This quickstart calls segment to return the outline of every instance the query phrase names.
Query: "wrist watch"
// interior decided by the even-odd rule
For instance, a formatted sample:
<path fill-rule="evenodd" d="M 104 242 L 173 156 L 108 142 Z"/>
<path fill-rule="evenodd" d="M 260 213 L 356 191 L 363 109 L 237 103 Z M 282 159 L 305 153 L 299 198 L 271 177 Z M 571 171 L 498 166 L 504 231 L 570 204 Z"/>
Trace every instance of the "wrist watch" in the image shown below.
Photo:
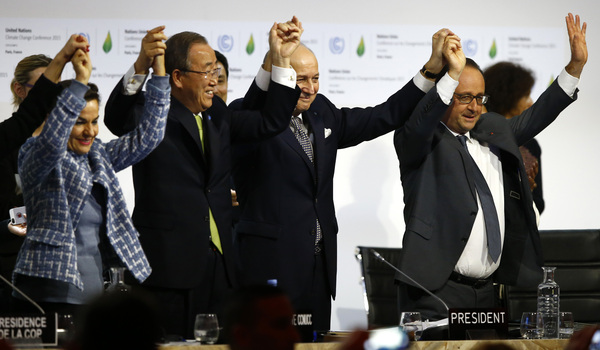
<path fill-rule="evenodd" d="M 439 74 L 440 73 L 433 73 L 427 70 L 425 66 L 424 65 L 420 71 L 426 78 L 436 80 Z"/>

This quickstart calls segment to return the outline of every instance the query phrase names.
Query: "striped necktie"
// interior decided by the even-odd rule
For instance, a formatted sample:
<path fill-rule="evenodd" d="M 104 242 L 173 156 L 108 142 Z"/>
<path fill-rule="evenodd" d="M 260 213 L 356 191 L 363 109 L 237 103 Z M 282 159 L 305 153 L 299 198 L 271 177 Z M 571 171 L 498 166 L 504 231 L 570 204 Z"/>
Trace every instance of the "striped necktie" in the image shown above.
<path fill-rule="evenodd" d="M 293 116 L 290 123 L 291 126 L 294 131 L 294 135 L 300 144 L 302 148 L 312 163 L 314 164 L 313 150 L 312 145 L 308 136 L 304 131 L 302 127 L 301 120 L 299 117 Z M 319 244 L 322 238 L 322 232 L 319 220 L 317 217 L 316 222 L 315 247 L 315 253 L 320 253 L 321 248 Z"/>

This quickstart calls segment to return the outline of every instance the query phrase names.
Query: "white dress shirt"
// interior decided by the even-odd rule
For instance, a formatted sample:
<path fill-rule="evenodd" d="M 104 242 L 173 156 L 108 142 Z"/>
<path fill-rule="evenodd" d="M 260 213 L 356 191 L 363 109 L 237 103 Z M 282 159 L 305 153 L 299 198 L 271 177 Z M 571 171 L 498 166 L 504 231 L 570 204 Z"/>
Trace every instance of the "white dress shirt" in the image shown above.
<path fill-rule="evenodd" d="M 478 210 L 469 239 L 454 269 L 457 273 L 474 278 L 487 278 L 497 269 L 500 263 L 502 256 L 494 263 L 488 253 L 486 233 L 482 210 Z M 503 244 L 505 233 L 504 190 L 501 163 L 500 159 L 494 153 L 487 143 L 470 138 L 470 133 L 467 133 L 467 148 L 485 178 L 493 197 L 499 220 L 502 243 Z M 437 91 L 442 101 L 448 105 L 452 102 L 454 92 L 459 83 L 447 74 L 437 83 Z M 572 76 L 563 69 L 557 79 L 559 85 L 567 95 L 573 98 L 579 79 Z M 481 208 L 479 196 L 477 196 L 478 207 Z M 459 134 L 449 130 L 455 137 Z"/>

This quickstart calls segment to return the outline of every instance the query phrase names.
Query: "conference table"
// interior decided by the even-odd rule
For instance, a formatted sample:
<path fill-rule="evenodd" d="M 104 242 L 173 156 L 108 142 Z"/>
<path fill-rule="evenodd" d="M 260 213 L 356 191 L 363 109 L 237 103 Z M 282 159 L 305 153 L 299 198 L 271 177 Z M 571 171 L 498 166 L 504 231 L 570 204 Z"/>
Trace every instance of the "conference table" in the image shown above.
<path fill-rule="evenodd" d="M 508 339 L 506 340 L 466 340 L 450 341 L 446 340 L 438 341 L 420 341 L 412 342 L 409 349 L 412 350 L 466 350 L 475 349 L 487 344 L 496 344 L 500 343 L 508 345 L 515 350 L 543 349 L 556 350 L 563 350 L 568 342 L 568 339 L 537 339 L 533 340 L 517 339 Z M 221 344 L 217 345 L 211 345 L 201 344 L 197 342 L 187 341 L 160 345 L 159 350 L 230 350 L 229 346 Z M 295 346 L 295 350 L 335 350 L 340 348 L 342 342 L 322 342 L 320 343 L 300 343 Z M 38 350 L 42 348 L 22 348 L 18 350 Z"/>
<path fill-rule="evenodd" d="M 560 350 L 564 349 L 569 340 L 565 339 L 538 339 L 534 340 L 516 339 L 510 339 L 508 340 L 473 340 L 451 341 L 420 341 L 412 342 L 410 349 L 413 350 L 467 350 L 476 348 L 486 344 L 495 344 L 500 343 L 508 345 L 516 350 L 527 349 L 543 349 Z M 161 345 L 160 350 L 229 350 L 229 345 L 202 345 L 192 342 L 177 343 Z M 295 350 L 334 350 L 340 347 L 341 342 L 324 342 L 322 343 L 301 343 L 296 345 Z"/>

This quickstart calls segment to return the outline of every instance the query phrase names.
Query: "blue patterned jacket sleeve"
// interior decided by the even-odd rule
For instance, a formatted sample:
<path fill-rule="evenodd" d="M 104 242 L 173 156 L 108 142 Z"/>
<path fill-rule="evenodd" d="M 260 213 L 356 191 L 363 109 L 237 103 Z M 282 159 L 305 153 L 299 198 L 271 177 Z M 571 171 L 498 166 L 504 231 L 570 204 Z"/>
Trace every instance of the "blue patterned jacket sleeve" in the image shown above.
<path fill-rule="evenodd" d="M 106 151 L 115 171 L 118 172 L 142 160 L 158 146 L 164 137 L 166 122 L 170 105 L 170 87 L 168 82 L 169 76 L 154 76 L 148 82 L 146 86 L 145 102 L 143 114 L 136 128 L 130 132 L 117 139 L 108 142 L 105 146 Z"/>

